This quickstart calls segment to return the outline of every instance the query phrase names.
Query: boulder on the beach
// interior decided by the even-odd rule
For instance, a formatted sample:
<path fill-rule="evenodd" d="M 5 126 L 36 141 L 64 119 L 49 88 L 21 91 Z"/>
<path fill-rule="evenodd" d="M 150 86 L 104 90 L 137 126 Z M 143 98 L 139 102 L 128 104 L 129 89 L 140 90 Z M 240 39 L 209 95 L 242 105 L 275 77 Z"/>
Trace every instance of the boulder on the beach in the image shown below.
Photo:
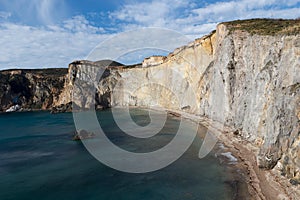
<path fill-rule="evenodd" d="M 293 185 L 299 185 L 300 184 L 300 180 L 294 179 L 290 179 L 290 183 Z"/>

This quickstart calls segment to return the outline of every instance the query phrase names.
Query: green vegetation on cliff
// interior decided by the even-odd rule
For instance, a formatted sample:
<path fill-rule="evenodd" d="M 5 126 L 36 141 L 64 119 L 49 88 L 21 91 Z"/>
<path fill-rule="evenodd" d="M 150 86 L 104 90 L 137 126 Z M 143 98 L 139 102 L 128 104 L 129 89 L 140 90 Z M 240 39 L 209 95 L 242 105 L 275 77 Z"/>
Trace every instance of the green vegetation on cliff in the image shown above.
<path fill-rule="evenodd" d="M 267 35 L 272 35 L 270 36 L 279 35 L 296 35 L 300 33 L 300 19 L 251 19 L 247 20 L 239 20 L 228 22 L 221 23 L 227 26 L 231 33 L 232 32 L 238 30 L 246 31 L 250 33 L 250 34 Z"/>

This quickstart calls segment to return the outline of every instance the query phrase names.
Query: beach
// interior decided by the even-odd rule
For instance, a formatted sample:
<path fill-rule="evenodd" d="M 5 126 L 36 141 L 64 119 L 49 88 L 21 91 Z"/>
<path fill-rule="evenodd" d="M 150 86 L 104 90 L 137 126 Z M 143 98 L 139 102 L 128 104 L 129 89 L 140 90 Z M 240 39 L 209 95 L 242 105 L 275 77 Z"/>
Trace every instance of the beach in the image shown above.
<path fill-rule="evenodd" d="M 206 118 L 187 113 L 174 110 L 169 110 L 167 111 L 175 116 L 180 117 L 192 120 L 194 122 L 202 125 L 207 128 L 211 130 L 210 133 L 213 133 L 234 157 L 238 159 L 238 161 L 235 166 L 240 169 L 245 178 L 248 185 L 248 190 L 250 194 L 252 199 L 273 200 L 273 199 L 288 200 L 298 200 L 300 196 L 300 186 L 293 186 L 285 177 L 281 176 L 280 172 L 275 168 L 271 170 L 264 170 L 259 168 L 257 164 L 256 155 L 258 154 L 259 148 L 252 143 L 234 134 L 235 130 L 229 127 L 224 126 L 219 123 Z"/>

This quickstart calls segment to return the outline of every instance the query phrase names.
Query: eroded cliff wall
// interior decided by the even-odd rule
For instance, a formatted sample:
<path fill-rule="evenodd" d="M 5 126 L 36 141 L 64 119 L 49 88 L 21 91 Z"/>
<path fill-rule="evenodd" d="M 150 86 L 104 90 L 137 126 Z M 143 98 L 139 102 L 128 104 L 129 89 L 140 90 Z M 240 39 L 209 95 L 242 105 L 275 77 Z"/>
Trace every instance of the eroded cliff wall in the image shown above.
<path fill-rule="evenodd" d="M 263 26 L 256 33 L 240 28 L 244 25 L 233 28 L 231 24 L 223 23 L 218 26 L 216 31 L 185 46 L 177 49 L 166 57 L 157 62 L 155 58 L 146 59 L 148 63 L 134 68 L 119 67 L 107 69 L 109 74 L 102 78 L 97 87 L 98 98 L 102 97 L 98 104 L 104 103 L 108 106 L 160 106 L 167 109 L 182 111 L 205 117 L 220 122 L 229 127 L 240 137 L 251 142 L 260 149 L 257 158 L 257 164 L 262 168 L 271 169 L 276 166 L 287 177 L 300 182 L 300 131 L 299 127 L 300 113 L 300 42 L 299 33 L 292 28 L 267 32 Z M 89 108 L 92 104 L 93 99 L 80 100 L 76 103 L 83 107 Z"/>
<path fill-rule="evenodd" d="M 12 106 L 15 105 L 19 105 L 22 110 L 48 110 L 52 108 L 54 104 L 58 101 L 60 93 L 63 91 L 65 79 L 67 75 L 67 69 L 59 69 L 27 70 L 23 70 L 10 70 L 0 71 L 0 111 L 4 112 Z"/>
<path fill-rule="evenodd" d="M 118 70 L 116 89 L 112 93 L 111 106 L 140 106 L 159 105 L 168 109 L 183 111 L 202 116 L 221 122 L 234 129 L 236 134 L 258 146 L 260 151 L 257 157 L 258 165 L 263 168 L 270 169 L 276 167 L 281 170 L 283 175 L 300 181 L 300 131 L 299 126 L 300 112 L 300 39 L 299 34 L 280 34 L 276 35 L 252 34 L 241 29 L 232 30 L 224 24 L 219 24 L 216 32 L 197 40 L 189 45 L 176 50 L 165 59 L 163 63 L 146 68 L 124 69 Z"/>

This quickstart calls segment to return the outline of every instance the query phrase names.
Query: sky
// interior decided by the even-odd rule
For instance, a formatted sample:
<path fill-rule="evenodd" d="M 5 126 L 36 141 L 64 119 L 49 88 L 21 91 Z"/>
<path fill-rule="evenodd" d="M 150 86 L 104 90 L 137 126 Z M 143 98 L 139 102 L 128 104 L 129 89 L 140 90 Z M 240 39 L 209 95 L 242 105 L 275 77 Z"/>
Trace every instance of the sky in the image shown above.
<path fill-rule="evenodd" d="M 19 68 L 34 68 L 67 67 L 69 63 L 75 60 L 86 59 L 90 52 L 99 44 L 122 33 L 149 27 L 161 28 L 173 30 L 187 37 L 192 41 L 214 30 L 217 24 L 224 21 L 253 18 L 287 18 L 292 19 L 300 17 L 300 0 L 211 0 L 207 1 L 197 0 L 128 0 L 121 1 L 109 0 L 0 0 L 0 69 Z M 128 60 L 128 64 L 141 61 L 140 54 L 136 59 Z M 153 54 L 156 52 L 148 51 Z M 162 53 L 158 51 L 156 54 Z"/>

